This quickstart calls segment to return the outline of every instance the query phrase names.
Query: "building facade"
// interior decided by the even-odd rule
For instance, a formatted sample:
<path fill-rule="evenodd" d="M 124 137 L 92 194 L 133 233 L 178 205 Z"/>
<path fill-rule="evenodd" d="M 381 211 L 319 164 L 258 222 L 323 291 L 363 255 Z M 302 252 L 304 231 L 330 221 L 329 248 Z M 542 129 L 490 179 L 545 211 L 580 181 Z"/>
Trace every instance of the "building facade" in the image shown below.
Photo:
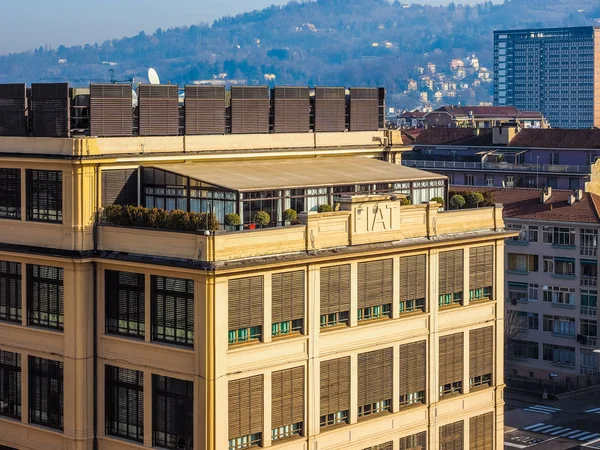
<path fill-rule="evenodd" d="M 464 185 L 468 186 L 540 188 L 548 186 L 554 189 L 568 190 L 583 189 L 590 176 L 593 164 L 599 155 L 600 145 L 600 130 L 530 129 L 523 129 L 513 126 L 501 126 L 490 130 L 464 129 L 435 129 L 421 130 L 412 140 L 413 150 L 403 155 L 402 162 L 405 166 L 436 172 L 447 176 L 451 185 Z M 407 143 L 411 142 L 409 131 L 404 131 Z"/>
<path fill-rule="evenodd" d="M 541 111 L 554 128 L 591 128 L 600 126 L 600 64 L 600 29 L 593 27 L 573 27 L 567 28 L 513 30 L 494 31 L 494 104 L 501 106 L 507 105 L 527 110 Z"/>
<path fill-rule="evenodd" d="M 447 195 L 445 177 L 397 165 L 404 147 L 394 148 L 394 132 L 369 132 L 227 136 L 95 138 L 0 137 L 0 446 L 17 449 L 119 449 L 150 448 L 235 450 L 257 446 L 287 449 L 501 449 L 503 445 L 503 360 L 504 239 L 511 235 L 504 230 L 501 207 L 442 212 L 429 198 Z M 252 229 L 252 219 L 242 221 L 242 231 L 218 223 L 218 231 L 183 231 L 191 213 L 234 211 L 253 217 L 256 209 L 276 215 L 287 206 L 306 211 L 317 194 L 316 204 L 333 204 L 335 212 L 303 212 L 297 224 L 268 223 L 264 229 Z M 416 204 L 400 206 L 399 199 L 410 195 Z M 158 207 L 153 213 L 127 206 Z M 282 173 L 282 161 L 297 163 Z M 244 208 L 244 200 L 261 203 Z"/>

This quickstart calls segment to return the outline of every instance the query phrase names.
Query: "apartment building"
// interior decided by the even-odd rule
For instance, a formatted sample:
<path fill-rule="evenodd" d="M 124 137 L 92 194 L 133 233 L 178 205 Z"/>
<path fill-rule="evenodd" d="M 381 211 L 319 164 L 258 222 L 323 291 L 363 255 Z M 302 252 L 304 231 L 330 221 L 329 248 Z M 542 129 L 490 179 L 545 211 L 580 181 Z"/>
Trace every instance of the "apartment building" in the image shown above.
<path fill-rule="evenodd" d="M 403 154 L 402 162 L 405 166 L 427 170 L 446 175 L 451 184 L 468 186 L 541 188 L 546 186 L 563 190 L 584 189 L 600 150 L 600 130 L 532 129 L 524 129 L 514 126 L 502 126 L 491 129 L 481 129 L 465 128 L 446 129 L 440 128 L 412 131 L 403 130 L 406 143 L 413 146 L 413 151 Z"/>
<path fill-rule="evenodd" d="M 512 30 L 502 30 L 494 31 L 494 104 L 500 106 L 514 106 L 520 109 L 541 111 L 554 128 L 591 128 L 600 126 L 600 106 L 598 102 L 600 73 L 600 55 L 599 28 L 589 26 L 564 28 Z"/>
<path fill-rule="evenodd" d="M 503 359 L 504 239 L 513 235 L 504 229 L 501 206 L 465 211 L 443 211 L 430 198 L 447 196 L 446 177 L 396 164 L 405 149 L 395 131 L 350 132 L 114 137 L 0 137 L 0 445 L 9 449 L 127 449 L 144 448 L 234 450 L 256 447 L 291 449 L 501 449 L 503 445 Z M 258 210 L 277 218 L 288 207 L 300 212 L 298 222 L 256 221 Z M 232 211 L 240 215 L 240 226 L 222 223 Z M 318 213 L 312 206 L 330 204 L 334 211 Z M 413 205 L 400 204 L 409 195 Z"/>
<path fill-rule="evenodd" d="M 429 112 L 424 117 L 424 123 L 427 127 L 464 128 L 490 128 L 504 124 L 511 124 L 518 125 L 523 128 L 547 128 L 548 124 L 542 114 L 536 111 L 522 111 L 512 106 L 477 106 L 473 105 L 459 106 L 448 105 Z"/>
<path fill-rule="evenodd" d="M 506 227 L 520 234 L 506 241 L 506 335 L 508 350 L 506 369 L 511 376 L 532 379 L 550 380 L 553 373 L 555 380 L 572 388 L 586 386 L 587 375 L 599 375 L 598 340 L 597 292 L 598 288 L 598 231 L 600 227 L 600 197 L 592 193 L 554 190 L 550 188 L 542 191 L 533 189 L 492 189 L 495 200 L 503 203 Z"/>

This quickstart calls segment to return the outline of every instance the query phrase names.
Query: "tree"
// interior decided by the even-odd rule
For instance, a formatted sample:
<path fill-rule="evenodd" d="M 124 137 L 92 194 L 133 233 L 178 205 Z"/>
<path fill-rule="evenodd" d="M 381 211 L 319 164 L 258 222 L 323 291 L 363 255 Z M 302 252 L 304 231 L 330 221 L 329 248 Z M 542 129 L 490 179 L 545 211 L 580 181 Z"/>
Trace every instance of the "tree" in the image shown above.
<path fill-rule="evenodd" d="M 457 209 L 464 207 L 465 203 L 465 198 L 461 195 L 454 195 L 450 200 L 450 204 Z"/>
<path fill-rule="evenodd" d="M 479 205 L 480 204 L 484 202 L 484 196 L 479 192 L 473 192 L 468 195 L 467 201 L 470 207 L 478 207 Z"/>

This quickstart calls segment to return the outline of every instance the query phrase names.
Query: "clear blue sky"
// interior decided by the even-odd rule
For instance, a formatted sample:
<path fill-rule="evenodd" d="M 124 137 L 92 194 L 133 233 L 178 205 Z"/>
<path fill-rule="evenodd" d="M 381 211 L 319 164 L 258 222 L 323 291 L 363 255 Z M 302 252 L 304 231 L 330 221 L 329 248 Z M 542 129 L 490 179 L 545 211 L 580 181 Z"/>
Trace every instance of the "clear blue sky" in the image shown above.
<path fill-rule="evenodd" d="M 272 4 L 284 4 L 287 0 L 96 0 L 86 0 L 81 2 L 62 0 L 0 0 L 3 5 L 0 20 L 0 54 L 34 49 L 40 46 L 48 45 L 55 48 L 59 45 L 69 45 L 99 42 L 109 39 L 133 35 L 142 30 L 152 32 L 157 29 L 206 22 L 210 23 L 215 19 L 224 15 L 231 15 L 256 9 L 261 9 Z M 423 3 L 448 3 L 448 0 L 422 0 Z M 467 0 L 463 3 L 475 3 L 476 0 Z"/>

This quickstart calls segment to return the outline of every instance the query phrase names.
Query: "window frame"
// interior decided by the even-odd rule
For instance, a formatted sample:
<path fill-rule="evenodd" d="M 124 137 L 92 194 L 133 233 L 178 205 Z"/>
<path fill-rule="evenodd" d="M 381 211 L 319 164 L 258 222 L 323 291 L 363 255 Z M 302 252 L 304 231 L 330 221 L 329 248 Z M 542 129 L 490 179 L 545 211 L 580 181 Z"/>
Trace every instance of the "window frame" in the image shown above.
<path fill-rule="evenodd" d="M 62 361 L 46 359 L 30 355 L 28 360 L 29 398 L 29 423 L 60 430 L 64 430 L 64 366 Z M 49 407 L 47 411 L 42 411 L 42 405 L 45 403 Z M 43 400 L 44 394 L 42 390 L 46 384 L 45 396 L 47 397 L 45 401 Z M 35 395 L 37 388 L 39 388 L 40 394 L 40 399 Z M 52 395 L 57 396 L 57 402 L 50 398 Z M 56 415 L 54 419 L 49 418 L 50 415 Z M 46 419 L 42 417 L 45 413 Z M 42 383 L 45 379 L 46 383 Z"/>
<path fill-rule="evenodd" d="M 333 313 L 320 315 L 320 328 L 325 329 L 338 326 L 349 326 L 349 319 L 350 311 L 340 311 Z"/>
<path fill-rule="evenodd" d="M 145 339 L 146 328 L 145 317 L 145 275 L 141 273 L 122 271 L 107 270 L 105 272 L 105 330 L 106 334 L 117 335 L 139 339 Z M 137 285 L 126 283 L 121 281 L 121 275 L 125 275 L 135 277 Z M 137 310 L 137 320 L 131 320 L 130 311 L 133 309 Z M 117 283 L 117 287 L 109 288 L 110 281 Z M 110 299 L 109 296 L 112 292 L 117 294 L 116 299 Z M 125 321 L 120 314 L 122 310 L 126 311 Z M 126 326 L 120 326 L 124 322 Z M 137 327 L 132 325 L 137 323 Z"/>
<path fill-rule="evenodd" d="M 22 215 L 21 194 L 21 169 L 7 168 L 0 168 L 0 218 L 12 220 L 21 220 Z"/>
<path fill-rule="evenodd" d="M 27 322 L 29 326 L 34 326 L 53 329 L 63 331 L 64 325 L 64 269 L 60 267 L 32 264 L 27 264 Z M 42 269 L 48 272 L 56 270 L 56 276 L 51 278 L 42 275 Z M 47 307 L 47 311 L 42 311 L 42 299 L 39 295 L 45 293 L 45 300 Z M 56 303 L 51 309 L 51 294 L 56 293 Z M 37 294 L 37 312 L 36 310 L 34 300 Z M 38 276 L 33 276 L 36 268 L 38 272 Z M 52 315 L 56 317 L 51 321 Z"/>
<path fill-rule="evenodd" d="M 10 261 L 0 261 L 0 278 L 3 282 L 0 281 L 0 321 L 22 324 L 22 263 Z"/>
<path fill-rule="evenodd" d="M 26 169 L 26 217 L 28 221 L 33 221 L 55 223 L 62 223 L 63 219 L 63 182 L 62 171 L 30 169 Z M 46 204 L 46 209 L 40 209 L 40 204 Z M 46 176 L 39 179 L 42 174 Z"/>
<path fill-rule="evenodd" d="M 152 446 L 178 450 L 194 450 L 193 440 L 194 418 L 194 383 L 191 381 L 152 374 Z M 157 404 L 160 398 L 164 399 L 164 407 L 163 415 L 165 419 L 164 424 L 157 424 L 159 407 Z M 173 386 L 169 386 L 169 383 L 178 384 L 176 387 L 180 392 L 174 392 Z M 183 446 L 179 446 L 180 439 L 188 440 Z M 167 423 L 170 416 L 174 418 L 174 424 Z M 183 434 L 179 433 L 183 428 L 187 428 L 187 434 Z M 177 429 L 177 433 L 167 432 L 173 428 Z M 173 401 L 175 413 L 167 411 L 173 407 Z M 175 445 L 172 444 L 174 439 Z"/>
<path fill-rule="evenodd" d="M 115 366 L 105 365 L 105 434 L 113 436 L 132 441 L 139 442 L 144 442 L 144 375 L 142 371 Z M 122 423 L 119 419 L 125 408 L 126 421 Z M 121 395 L 125 393 L 125 403 L 127 406 L 123 408 Z M 122 425 L 126 425 L 127 431 L 123 432 L 121 429 Z M 133 411 L 133 417 L 129 416 Z"/>
<path fill-rule="evenodd" d="M 22 414 L 22 404 L 21 393 L 22 381 L 21 377 L 22 363 L 21 353 L 0 350 L 0 416 L 7 417 L 17 420 L 21 420 Z"/>
<path fill-rule="evenodd" d="M 391 318 L 391 304 L 382 304 L 384 305 L 379 305 L 362 308 L 357 309 L 357 322 L 367 322 L 375 320 L 387 318 Z M 381 308 L 377 310 L 374 308 Z"/>
<path fill-rule="evenodd" d="M 194 280 L 160 275 L 151 275 L 151 331 L 152 341 L 194 348 L 195 309 L 194 300 Z M 174 326 L 168 326 L 169 321 L 167 303 L 172 301 L 173 307 L 173 316 L 171 321 Z M 184 283 L 185 292 L 169 288 L 169 283 Z M 178 312 L 182 309 L 181 303 L 183 303 L 183 324 L 179 324 L 179 316 Z M 158 310 L 159 303 L 162 299 L 162 305 L 163 317 L 159 317 Z M 163 288 L 159 288 L 159 279 L 162 279 Z M 166 330 L 172 330 L 172 334 L 168 334 Z"/>

